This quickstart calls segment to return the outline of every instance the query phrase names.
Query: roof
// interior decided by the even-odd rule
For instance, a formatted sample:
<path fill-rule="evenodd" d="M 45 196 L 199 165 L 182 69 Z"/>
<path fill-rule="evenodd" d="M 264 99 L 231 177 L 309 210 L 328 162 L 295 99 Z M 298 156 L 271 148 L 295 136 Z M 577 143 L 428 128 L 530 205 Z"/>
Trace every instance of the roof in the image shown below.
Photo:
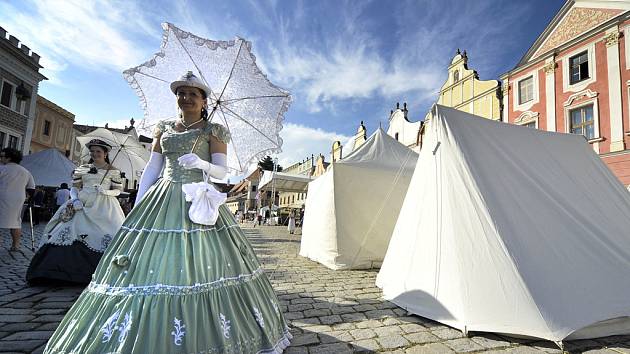
<path fill-rule="evenodd" d="M 143 136 L 145 135 L 140 135 L 139 138 L 139 142 L 144 143 L 152 143 L 153 141 L 153 139 L 149 137 Z"/>
<path fill-rule="evenodd" d="M 37 95 L 37 102 L 51 109 L 64 116 L 73 120 L 74 122 L 75 117 L 76 116 L 72 113 L 59 106 L 53 102 L 40 95 Z"/>
<path fill-rule="evenodd" d="M 627 14 L 630 9 L 630 3 L 626 1 L 608 0 L 567 0 L 543 31 L 511 71 L 537 59 L 546 57 L 548 53 L 551 53 L 559 48 L 572 44 L 573 40 L 591 34 L 598 33 L 597 29 L 603 25 L 614 23 L 616 18 L 623 14 Z"/>
<path fill-rule="evenodd" d="M 102 127 L 87 125 L 75 124 L 74 123 L 73 128 L 84 134 L 87 134 L 99 128 L 103 128 L 112 131 L 120 133 L 126 134 L 134 128 L 135 127 L 131 126 L 126 129 L 114 128 L 106 127 Z"/>

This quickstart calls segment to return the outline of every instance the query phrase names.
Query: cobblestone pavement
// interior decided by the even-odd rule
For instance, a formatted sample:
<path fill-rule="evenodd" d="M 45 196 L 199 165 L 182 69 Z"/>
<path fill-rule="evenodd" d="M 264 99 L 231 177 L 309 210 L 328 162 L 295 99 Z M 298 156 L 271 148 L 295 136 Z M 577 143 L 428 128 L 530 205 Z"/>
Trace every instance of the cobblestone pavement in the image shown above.
<path fill-rule="evenodd" d="M 298 255 L 300 235 L 290 235 L 281 227 L 243 227 L 274 286 L 294 337 L 286 353 L 291 354 L 394 353 L 398 354 L 431 353 L 561 353 L 552 342 L 517 339 L 491 334 L 472 334 L 466 338 L 458 331 L 430 320 L 408 314 L 397 306 L 381 298 L 381 290 L 374 285 L 377 271 L 333 271 Z M 0 231 L 0 353 L 41 353 L 46 342 L 66 312 L 81 292 L 81 287 L 28 287 L 23 278 L 33 253 L 30 249 L 29 229 L 24 229 L 21 252 L 8 252 L 10 238 L 7 230 Z M 630 335 L 566 342 L 566 349 L 572 353 L 630 353 Z M 43 225 L 38 225 L 35 232 L 37 238 L 41 236 Z"/>

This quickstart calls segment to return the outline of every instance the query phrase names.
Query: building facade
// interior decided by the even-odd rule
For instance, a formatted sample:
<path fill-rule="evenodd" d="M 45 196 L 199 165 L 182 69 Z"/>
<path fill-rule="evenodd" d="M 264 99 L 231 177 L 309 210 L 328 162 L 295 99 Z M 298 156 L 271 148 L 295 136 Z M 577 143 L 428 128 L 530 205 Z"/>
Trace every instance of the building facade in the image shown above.
<path fill-rule="evenodd" d="M 317 161 L 313 155 L 299 162 L 293 164 L 283 169 L 283 173 L 302 175 L 312 177 L 317 167 Z M 301 208 L 304 204 L 306 199 L 307 193 L 306 191 L 298 193 L 294 192 L 279 192 L 279 205 L 280 209 L 295 208 Z M 322 156 L 319 154 L 318 158 Z"/>
<path fill-rule="evenodd" d="M 422 121 L 410 122 L 408 119 L 408 112 L 406 103 L 403 104 L 402 110 L 399 103 L 396 103 L 396 109 L 391 111 L 390 110 L 389 124 L 387 130 L 387 134 L 414 151 L 419 153 L 421 146 L 421 131 L 423 123 Z"/>
<path fill-rule="evenodd" d="M 513 70 L 501 76 L 503 83 L 503 121 L 549 131 L 584 135 L 587 141 L 625 186 L 630 184 L 630 2 L 625 1 L 583 0 L 568 0 Z"/>
<path fill-rule="evenodd" d="M 75 115 L 43 97 L 38 95 L 36 105 L 36 115 L 30 148 L 31 153 L 39 152 L 46 149 L 53 148 L 58 150 L 67 157 L 72 160 L 74 156 L 72 154 L 74 146 L 75 134 L 73 130 Z"/>
<path fill-rule="evenodd" d="M 469 69 L 467 65 L 468 59 L 466 52 L 460 53 L 459 48 L 448 68 L 448 77 L 444 84 L 442 85 L 437 103 L 444 106 L 450 107 L 473 114 L 490 119 L 497 120 L 501 120 L 501 91 L 499 82 L 495 80 L 482 81 L 475 70 Z"/>
<path fill-rule="evenodd" d="M 39 63 L 40 56 L 18 40 L 15 36 L 9 34 L 0 26 L 0 148 L 11 147 L 18 149 L 24 154 L 29 154 L 36 113 L 36 101 L 39 83 L 47 78 L 38 72 L 42 67 Z"/>

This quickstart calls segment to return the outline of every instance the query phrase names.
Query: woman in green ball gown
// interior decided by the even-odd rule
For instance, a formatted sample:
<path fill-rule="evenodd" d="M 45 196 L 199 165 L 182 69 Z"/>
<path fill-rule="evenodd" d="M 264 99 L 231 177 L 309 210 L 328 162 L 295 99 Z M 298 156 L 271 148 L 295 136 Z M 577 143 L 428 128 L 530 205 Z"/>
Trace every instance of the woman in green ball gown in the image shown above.
<path fill-rule="evenodd" d="M 291 336 L 280 310 L 276 296 L 251 247 L 229 210 L 222 204 L 215 226 L 193 223 L 188 216 L 189 204 L 182 193 L 182 184 L 202 181 L 202 170 L 216 178 L 224 178 L 227 146 L 230 136 L 225 127 L 207 121 L 206 99 L 209 89 L 190 72 L 170 85 L 182 113 L 177 121 L 160 122 L 156 129 L 152 155 L 140 181 L 137 203 L 101 259 L 91 282 L 66 315 L 46 346 L 44 353 L 281 353 L 289 344 Z"/>

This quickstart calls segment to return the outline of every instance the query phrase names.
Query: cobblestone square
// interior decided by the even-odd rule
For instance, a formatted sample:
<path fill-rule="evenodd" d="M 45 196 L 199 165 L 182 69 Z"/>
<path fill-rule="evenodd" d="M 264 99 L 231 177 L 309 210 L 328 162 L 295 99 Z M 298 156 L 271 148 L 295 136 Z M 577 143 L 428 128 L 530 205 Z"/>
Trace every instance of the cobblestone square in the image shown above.
<path fill-rule="evenodd" d="M 273 284 L 286 318 L 290 322 L 293 335 L 292 345 L 285 351 L 290 354 L 347 353 L 392 353 L 401 354 L 424 353 L 561 353 L 553 342 L 510 338 L 494 334 L 473 333 L 467 338 L 460 332 L 430 320 L 409 314 L 404 310 L 381 298 L 381 290 L 374 285 L 378 270 L 360 271 L 332 271 L 319 264 L 299 256 L 300 235 L 291 235 L 282 227 L 249 228 L 247 224 L 243 229 L 247 235 Z M 29 230 L 24 224 L 21 251 L 8 253 L 10 238 L 7 230 L 0 231 L 2 242 L 0 249 L 0 353 L 41 353 L 46 342 L 66 312 L 82 291 L 82 287 L 29 287 L 23 279 L 31 256 Z M 570 353 L 630 353 L 630 336 L 618 336 L 587 340 L 565 342 L 566 348 Z M 44 225 L 37 225 L 35 237 L 40 237 Z"/>

